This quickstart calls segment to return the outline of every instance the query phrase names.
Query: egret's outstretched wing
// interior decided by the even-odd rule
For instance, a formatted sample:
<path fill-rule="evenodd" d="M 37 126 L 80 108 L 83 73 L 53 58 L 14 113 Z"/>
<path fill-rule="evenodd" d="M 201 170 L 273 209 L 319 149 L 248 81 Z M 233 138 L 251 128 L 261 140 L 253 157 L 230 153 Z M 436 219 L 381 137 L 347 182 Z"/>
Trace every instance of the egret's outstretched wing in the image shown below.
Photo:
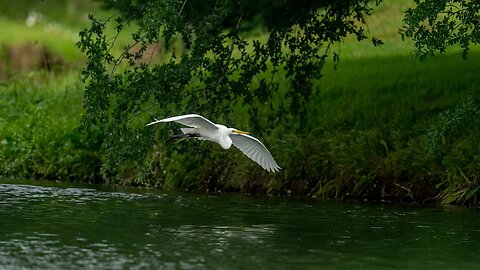
<path fill-rule="evenodd" d="M 281 169 L 276 162 L 271 154 L 263 144 L 257 139 L 251 136 L 243 134 L 233 134 L 229 136 L 232 140 L 233 145 L 243 152 L 247 156 L 262 166 L 266 170 L 270 172 L 276 172 Z"/>
<path fill-rule="evenodd" d="M 175 122 L 183 124 L 183 125 L 195 128 L 213 129 L 217 129 L 217 126 L 209 120 L 200 115 L 194 114 L 186 114 L 188 115 L 184 115 L 167 118 L 159 120 L 157 120 L 146 125 L 146 126 L 151 125 L 162 122 Z"/>

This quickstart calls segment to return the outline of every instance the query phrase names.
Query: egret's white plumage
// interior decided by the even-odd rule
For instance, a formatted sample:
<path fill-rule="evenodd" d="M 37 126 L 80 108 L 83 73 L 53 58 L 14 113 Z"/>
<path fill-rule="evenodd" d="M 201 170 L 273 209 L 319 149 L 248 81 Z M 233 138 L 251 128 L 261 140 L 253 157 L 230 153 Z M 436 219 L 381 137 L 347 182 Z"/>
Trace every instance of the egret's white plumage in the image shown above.
<path fill-rule="evenodd" d="M 146 125 L 147 126 L 163 122 L 176 122 L 189 127 L 190 128 L 181 128 L 181 130 L 186 137 L 190 135 L 199 139 L 207 140 L 218 143 L 225 149 L 229 149 L 232 144 L 245 154 L 245 155 L 256 162 L 269 172 L 276 172 L 280 170 L 280 168 L 266 147 L 257 139 L 251 136 L 246 132 L 240 131 L 233 128 L 228 128 L 223 125 L 213 123 L 209 120 L 200 115 L 194 114 L 188 114 L 154 121 Z"/>

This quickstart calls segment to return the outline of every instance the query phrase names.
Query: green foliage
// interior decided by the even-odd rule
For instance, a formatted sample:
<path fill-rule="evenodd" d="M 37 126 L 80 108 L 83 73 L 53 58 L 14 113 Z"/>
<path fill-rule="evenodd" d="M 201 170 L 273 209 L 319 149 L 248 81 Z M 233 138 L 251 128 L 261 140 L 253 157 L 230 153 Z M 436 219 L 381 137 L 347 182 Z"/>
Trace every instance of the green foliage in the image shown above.
<path fill-rule="evenodd" d="M 477 93 L 476 96 L 469 96 L 462 102 L 450 110 L 446 110 L 440 113 L 436 120 L 428 129 L 426 143 L 426 150 L 430 155 L 438 157 L 438 161 L 445 170 L 442 181 L 436 185 L 443 190 L 439 195 L 439 199 L 445 203 L 470 204 L 478 204 L 480 197 L 480 180 L 478 174 L 478 167 L 480 164 L 480 156 L 478 152 L 480 145 L 478 138 L 480 119 L 480 99 Z"/>
<path fill-rule="evenodd" d="M 87 66 L 82 73 L 86 86 L 84 114 L 82 120 L 83 131 L 89 134 L 92 129 L 104 135 L 98 141 L 107 157 L 107 163 L 103 164 L 103 170 L 109 177 L 115 177 L 126 163 L 133 162 L 133 167 L 141 167 L 157 133 L 143 127 L 145 122 L 155 117 L 190 112 L 194 112 L 228 122 L 232 117 L 233 108 L 248 112 L 252 130 L 275 126 L 282 122 L 296 120 L 300 123 L 291 125 L 292 130 L 305 134 L 307 123 L 306 103 L 311 94 L 314 80 L 319 79 L 331 45 L 352 34 L 359 40 L 367 39 L 365 29 L 361 26 L 371 9 L 367 0 L 345 1 L 306 1 L 299 4 L 295 1 L 274 2 L 268 1 L 190 1 L 169 0 L 147 1 L 105 1 L 106 6 L 120 11 L 120 16 L 102 21 L 91 16 L 91 27 L 81 32 L 78 45 L 88 58 Z M 118 56 L 110 49 L 126 27 L 133 28 L 132 43 Z M 267 40 L 248 37 L 248 33 L 244 29 L 253 20 L 261 21 L 269 36 Z M 156 44 L 163 44 L 165 51 L 160 61 L 142 61 L 146 56 L 147 48 Z M 260 126 L 257 116 L 265 107 L 269 108 L 267 125 Z M 107 37 L 105 28 L 113 23 L 118 32 L 113 38 Z M 279 91 L 278 81 L 284 79 L 288 85 L 288 91 Z M 282 21 L 278 20 L 278 14 L 282 14 Z M 378 45 L 380 41 L 373 39 L 374 43 Z M 160 136 L 167 136 L 164 130 Z"/>
<path fill-rule="evenodd" d="M 427 151 L 433 151 L 439 144 L 446 143 L 447 138 L 455 138 L 459 136 L 458 131 L 462 131 L 466 129 L 478 127 L 480 123 L 480 100 L 478 96 L 474 98 L 470 96 L 465 101 L 452 110 L 447 110 L 439 115 L 438 119 L 429 129 L 427 135 L 428 138 L 427 143 Z"/>
<path fill-rule="evenodd" d="M 462 203 L 476 200 L 478 181 L 474 173 L 477 156 L 466 149 L 476 149 L 475 142 L 464 124 L 474 117 L 476 98 L 475 67 L 462 67 L 451 58 L 434 61 L 417 66 L 404 58 L 387 58 L 383 60 L 350 60 L 338 66 L 336 72 L 329 71 L 330 80 L 320 80 L 332 45 L 346 37 L 361 40 L 367 38 L 361 24 L 371 8 L 364 1 L 306 2 L 283 14 L 282 21 L 276 21 L 281 10 L 293 2 L 286 1 L 276 7 L 268 1 L 219 3 L 190 1 L 107 1 L 106 6 L 120 11 L 121 16 L 103 21 L 91 17 L 92 26 L 81 33 L 81 40 L 78 44 L 88 57 L 87 67 L 83 70 L 83 78 L 86 83 L 85 112 L 82 122 L 83 133 L 99 135 L 94 139 L 103 159 L 101 164 L 104 181 L 186 190 L 261 192 L 269 194 L 419 200 L 428 199 Z M 179 114 L 188 112 L 200 113 L 215 120 L 248 127 L 255 132 L 262 130 L 261 139 L 269 146 L 284 170 L 275 176 L 268 174 L 234 150 L 226 152 L 214 146 L 191 141 L 167 146 L 164 141 L 173 128 L 145 128 L 144 124 L 156 117 Z M 119 56 L 111 49 L 126 27 L 133 29 L 132 41 Z M 163 46 L 161 59 L 144 59 L 149 46 Z M 267 38 L 248 34 L 253 22 L 262 22 L 261 31 L 269 32 Z M 113 24 L 119 33 L 111 38 L 106 36 L 106 28 Z M 441 143 L 446 138 L 452 138 L 446 144 Z"/>
<path fill-rule="evenodd" d="M 76 130 L 81 112 L 83 88 L 80 83 L 77 74 L 66 75 L 62 80 L 58 80 L 53 74 L 43 73 L 30 73 L 28 78 L 18 78 L 1 87 L 0 98 L 0 176 L 5 177 L 10 177 L 31 179 L 72 180 L 94 182 L 98 177 L 98 165 L 100 157 L 95 153 L 86 141 Z"/>
<path fill-rule="evenodd" d="M 405 16 L 404 21 L 406 25 L 402 31 L 402 35 L 413 39 L 417 48 L 417 54 L 421 57 L 432 55 L 437 51 L 444 53 L 448 47 L 455 45 L 460 45 L 462 57 L 466 58 L 470 49 L 471 44 L 480 44 L 480 29 L 479 25 L 480 19 L 480 2 L 475 0 L 415 0 L 416 6 L 407 10 Z"/>
<path fill-rule="evenodd" d="M 314 162 L 303 166 L 326 177 L 318 188 L 318 196 L 359 196 L 402 199 L 421 201 L 437 200 L 446 203 L 477 204 L 479 195 L 478 162 L 479 141 L 478 114 L 480 84 L 476 74 L 478 67 L 478 53 L 473 53 L 470 61 L 463 61 L 452 56 L 438 57 L 418 64 L 401 57 L 373 61 L 369 59 L 342 62 L 334 73 L 326 73 L 325 78 L 318 86 L 325 90 L 313 100 L 309 109 L 313 115 L 320 115 L 311 124 L 319 129 L 309 142 L 308 150 L 316 153 Z M 311 180 L 314 174 L 304 177 Z"/>
<path fill-rule="evenodd" d="M 91 17 L 92 26 L 82 32 L 79 45 L 89 59 L 81 77 L 86 84 L 85 95 L 76 74 L 45 74 L 31 73 L 31 77 L 14 79 L 0 84 L 0 174 L 7 177 L 45 179 L 75 180 L 113 184 L 128 184 L 179 190 L 258 193 L 294 196 L 303 196 L 431 201 L 460 204 L 478 204 L 480 193 L 478 171 L 480 167 L 478 115 L 479 107 L 478 53 L 472 51 L 467 62 L 451 56 L 430 58 L 420 63 L 414 62 L 407 56 L 412 44 L 400 42 L 394 32 L 398 23 L 388 19 L 388 25 L 394 26 L 389 34 L 384 22 L 370 16 L 366 23 L 374 34 L 379 30 L 388 50 L 378 54 L 362 43 L 350 42 L 364 33 L 354 15 L 347 10 L 337 19 L 349 18 L 356 22 L 344 28 L 334 28 L 333 8 L 322 1 L 312 3 L 304 2 L 281 16 L 286 20 L 274 21 L 288 1 L 277 2 L 278 7 L 267 1 L 231 3 L 217 8 L 194 1 L 112 1 L 106 4 L 122 13 L 121 18 L 111 17 L 105 21 Z M 283 169 L 279 174 L 269 174 L 234 148 L 227 152 L 215 145 L 194 141 L 166 145 L 164 140 L 179 127 L 173 125 L 145 128 L 145 124 L 154 118 L 189 112 L 200 113 L 216 121 L 254 132 L 269 148 Z M 377 10 L 383 18 L 402 18 L 400 10 L 407 5 L 388 2 Z M 334 48 L 342 53 L 342 62 L 327 61 L 326 53 Z M 333 46 L 334 36 L 340 37 L 351 29 L 354 35 L 345 38 L 346 43 Z M 118 42 L 123 43 L 125 33 L 133 33 L 133 41 L 125 48 L 118 50 Z M 160 47 L 163 51 L 157 59 L 149 58 L 151 46 Z M 321 34 L 312 28 L 315 23 L 328 29 Z M 338 8 L 361 3 L 362 2 L 333 3 Z M 320 42 L 311 52 L 303 52 L 315 42 Z M 311 56 L 313 62 L 295 63 Z M 168 9 L 154 9 L 167 2 Z M 251 28 L 258 22 L 262 22 L 262 27 Z M 304 84 L 295 83 L 296 79 L 306 80 Z M 323 38 L 330 29 L 334 35 Z M 83 112 L 81 128 L 76 129 Z M 119 34 L 109 35 L 114 27 Z M 311 8 L 317 13 L 303 12 Z"/>

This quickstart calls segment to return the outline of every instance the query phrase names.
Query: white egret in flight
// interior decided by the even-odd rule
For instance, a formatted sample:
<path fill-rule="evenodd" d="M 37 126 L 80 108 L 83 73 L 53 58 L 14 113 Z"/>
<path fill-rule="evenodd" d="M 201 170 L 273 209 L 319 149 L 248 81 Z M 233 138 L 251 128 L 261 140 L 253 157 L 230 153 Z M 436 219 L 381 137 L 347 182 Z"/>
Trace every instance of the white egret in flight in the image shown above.
<path fill-rule="evenodd" d="M 265 146 L 257 139 L 247 134 L 249 133 L 232 128 L 228 128 L 223 125 L 213 123 L 209 120 L 200 115 L 194 114 L 187 114 L 163 119 L 152 122 L 146 125 L 147 126 L 158 123 L 169 122 L 176 122 L 189 127 L 190 128 L 181 128 L 183 134 L 174 136 L 171 138 L 196 138 L 202 140 L 207 140 L 218 143 L 223 149 L 229 149 L 232 144 L 236 147 L 252 160 L 256 162 L 269 172 L 276 172 L 281 169 Z"/>

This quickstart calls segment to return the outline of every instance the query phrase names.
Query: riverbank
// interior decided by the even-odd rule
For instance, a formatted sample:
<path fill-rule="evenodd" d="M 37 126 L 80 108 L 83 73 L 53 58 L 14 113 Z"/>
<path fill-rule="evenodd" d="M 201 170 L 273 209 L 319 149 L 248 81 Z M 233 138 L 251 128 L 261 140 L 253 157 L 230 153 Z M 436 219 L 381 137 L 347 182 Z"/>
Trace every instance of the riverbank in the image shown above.
<path fill-rule="evenodd" d="M 308 121 L 306 129 L 298 133 L 293 117 L 277 125 L 271 125 L 269 107 L 259 111 L 257 121 L 262 130 L 253 135 L 262 140 L 269 148 L 282 169 L 280 173 L 270 175 L 236 149 L 226 151 L 207 142 L 184 142 L 172 145 L 164 145 L 165 137 L 158 137 L 146 159 L 138 161 L 122 151 L 118 153 L 124 160 L 120 167 L 113 168 L 102 149 L 103 132 L 83 134 L 78 129 L 83 110 L 84 85 L 81 81 L 79 68 L 84 60 L 73 41 L 77 38 L 74 34 L 87 23 L 85 7 L 74 22 L 68 23 L 65 18 L 38 14 L 34 25 L 28 26 L 27 21 L 2 19 L 8 27 L 3 30 L 19 34 L 1 42 L 14 42 L 4 48 L 22 48 L 23 44 L 36 44 L 31 49 L 46 48 L 46 52 L 61 59 L 59 69 L 50 70 L 43 68 L 18 72 L 12 68 L 16 58 L 11 59 L 0 84 L 0 177 L 11 179 L 36 179 L 127 186 L 153 187 L 168 190 L 247 193 L 324 198 L 387 200 L 472 205 L 478 205 L 480 193 L 480 140 L 480 108 L 479 49 L 474 47 L 466 62 L 455 51 L 420 62 L 411 58 L 414 45 L 410 42 L 402 42 L 397 32 L 407 4 L 394 1 L 385 1 L 367 21 L 369 31 L 386 43 L 380 48 L 373 47 L 370 43 L 347 40 L 333 49 L 340 54 L 341 61 L 334 67 L 332 63 L 326 66 L 324 77 L 315 84 L 315 90 L 308 103 Z M 237 104 L 227 124 L 243 130 L 250 130 L 247 113 Z M 145 114 L 140 114 L 130 121 L 140 127 L 152 120 Z M 70 33 L 57 41 L 58 33 Z M 279 82 L 284 91 L 288 91 L 286 83 Z M 70 8 L 61 6 L 60 15 Z M 23 16 L 31 16 L 26 7 Z M 148 132 L 164 128 L 156 126 Z M 59 26 L 51 32 L 51 25 Z"/>
<path fill-rule="evenodd" d="M 171 162 L 167 157 L 159 163 L 166 172 L 155 174 L 153 180 L 146 180 L 141 184 L 179 189 L 230 192 L 263 193 L 292 196 L 308 196 L 326 198 L 385 200 L 463 204 L 477 204 L 479 187 L 478 177 L 479 163 L 478 93 L 480 84 L 477 73 L 479 67 L 478 54 L 473 54 L 467 62 L 454 55 L 440 56 L 423 63 L 414 61 L 408 57 L 365 58 L 342 61 L 335 71 L 327 70 L 310 102 L 308 131 L 303 136 L 291 131 L 289 123 L 266 130 L 264 134 L 257 134 L 267 145 L 283 169 L 280 174 L 268 174 L 237 151 L 225 152 L 208 144 L 192 144 L 189 146 L 200 148 L 203 154 L 174 152 Z M 162 157 L 161 149 L 153 156 Z M 269 121 L 259 114 L 259 121 Z M 236 119 L 241 123 L 241 114 Z"/>
<path fill-rule="evenodd" d="M 188 190 L 193 191 L 259 193 L 277 195 L 452 203 L 457 204 L 476 204 L 479 189 L 478 176 L 480 158 L 478 154 L 480 130 L 478 125 L 469 118 L 478 104 L 479 79 L 476 72 L 480 69 L 479 54 L 473 53 L 466 62 L 455 55 L 440 56 L 422 63 L 404 57 L 347 59 L 334 69 L 327 67 L 325 76 L 319 83 L 309 105 L 309 131 L 303 136 L 290 132 L 288 126 L 278 126 L 258 135 L 267 144 L 283 170 L 277 174 L 268 174 L 236 150 L 225 151 L 205 142 L 189 142 L 197 150 L 180 153 L 178 144 L 169 150 L 152 146 L 151 155 L 144 161 L 130 164 L 144 164 L 142 170 L 132 165 L 125 166 L 119 175 L 110 175 L 102 170 L 103 157 L 100 146 L 92 144 L 76 131 L 82 111 L 83 87 L 78 73 L 68 73 L 60 76 L 49 73 L 36 73 L 27 78 L 2 85 L 0 113 L 1 132 L 0 169 L 3 177 L 87 182 L 156 187 L 168 190 Z M 240 129 L 242 114 L 238 113 L 232 117 L 239 122 L 234 124 Z"/>

